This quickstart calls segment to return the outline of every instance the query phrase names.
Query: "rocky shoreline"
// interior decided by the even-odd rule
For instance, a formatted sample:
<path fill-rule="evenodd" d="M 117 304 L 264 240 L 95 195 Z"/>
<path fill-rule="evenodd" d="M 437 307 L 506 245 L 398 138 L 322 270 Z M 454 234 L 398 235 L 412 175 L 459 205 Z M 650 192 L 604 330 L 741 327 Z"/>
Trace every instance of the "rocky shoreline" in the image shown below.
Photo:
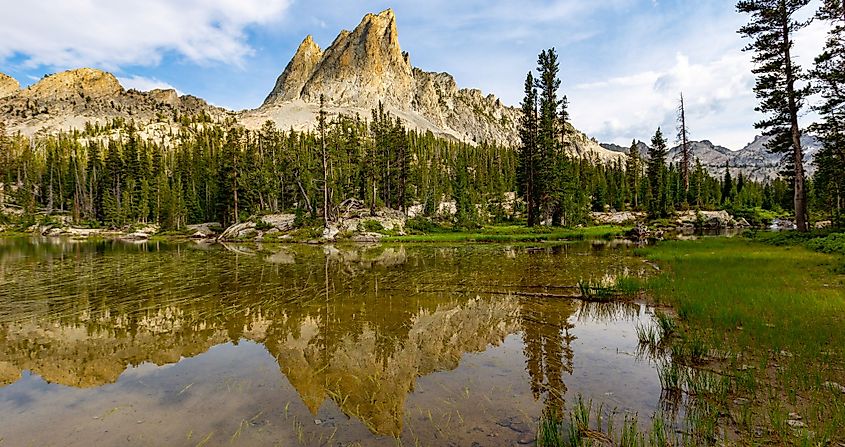
<path fill-rule="evenodd" d="M 81 240 L 94 238 L 115 239 L 129 241 L 145 241 L 155 238 L 185 239 L 213 243 L 238 242 L 264 242 L 321 244 L 342 241 L 365 243 L 376 243 L 388 236 L 405 236 L 408 216 L 399 210 L 379 209 L 374 212 L 357 201 L 347 201 L 341 206 L 337 216 L 326 227 L 305 225 L 298 221 L 297 215 L 288 213 L 255 216 L 246 221 L 225 227 L 216 222 L 189 225 L 182 232 L 162 232 L 158 225 L 138 224 L 118 229 L 76 227 L 67 222 L 31 225 L 24 233 L 45 237 L 62 237 Z M 732 217 L 727 211 L 687 211 L 665 220 L 647 225 L 646 214 L 641 212 L 609 212 L 592 214 L 593 222 L 597 225 L 635 226 L 622 237 L 636 241 L 651 239 L 661 239 L 667 234 L 689 234 L 696 230 L 740 230 L 753 227 L 745 219 Z M 784 220 L 779 220 L 771 225 L 771 230 L 789 229 L 791 222 Z M 0 233 L 7 229 L 0 225 Z"/>

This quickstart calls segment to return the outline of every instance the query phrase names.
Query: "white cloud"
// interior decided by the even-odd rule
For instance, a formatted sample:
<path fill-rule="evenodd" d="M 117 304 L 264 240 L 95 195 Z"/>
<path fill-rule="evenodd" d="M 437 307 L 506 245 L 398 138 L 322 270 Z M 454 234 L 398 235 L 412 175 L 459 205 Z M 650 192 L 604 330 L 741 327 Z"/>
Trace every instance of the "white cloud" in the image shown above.
<path fill-rule="evenodd" d="M 600 140 L 628 145 L 632 139 L 648 140 L 659 125 L 673 144 L 679 93 L 684 92 L 688 122 L 694 139 L 707 139 L 732 149 L 740 149 L 761 132 L 753 127 L 763 116 L 754 110 L 758 103 L 753 91 L 755 80 L 752 70 L 751 54 L 742 52 L 741 48 L 746 43 L 736 34 L 730 19 L 704 33 L 692 28 L 691 34 L 678 36 L 678 40 L 647 51 L 655 56 L 647 60 L 646 65 L 655 68 L 630 72 L 619 76 L 583 82 L 566 90 L 572 103 L 572 115 L 576 126 Z M 820 52 L 824 42 L 826 29 L 823 24 L 817 22 L 796 34 L 794 56 L 805 69 L 811 67 L 815 56 Z M 815 116 L 808 110 L 802 118 L 801 125 L 808 126 Z M 683 52 L 677 52 L 673 60 L 666 54 L 670 48 L 682 48 Z"/>
<path fill-rule="evenodd" d="M 165 53 L 173 52 L 195 63 L 217 62 L 239 64 L 253 51 L 246 41 L 245 29 L 250 26 L 270 23 L 280 18 L 289 5 L 290 0 L 111 0 L 40 0 L 33 2 L 9 2 L 0 18 L 0 61 L 15 55 L 23 55 L 27 66 L 73 67 L 90 65 L 113 69 L 123 65 L 154 65 L 159 63 Z"/>
<path fill-rule="evenodd" d="M 718 144 L 739 148 L 746 143 L 748 129 L 753 125 L 754 99 L 752 89 L 754 81 L 748 56 L 741 53 L 732 53 L 712 61 L 691 62 L 688 56 L 678 53 L 673 64 L 662 71 L 649 71 L 575 86 L 570 93 L 575 120 L 586 132 L 620 144 L 627 144 L 632 138 L 647 139 L 660 125 L 667 136 L 674 135 L 674 121 L 680 93 L 684 93 L 688 119 L 694 138 L 713 139 Z M 731 132 L 738 127 L 745 129 L 746 134 Z"/>
<path fill-rule="evenodd" d="M 176 90 L 179 95 L 183 93 L 168 83 L 160 80 L 156 78 L 152 78 L 135 75 L 131 76 L 118 76 L 117 78 L 121 85 L 126 89 L 133 89 L 141 91 L 148 91 L 156 89 L 171 89 Z"/>

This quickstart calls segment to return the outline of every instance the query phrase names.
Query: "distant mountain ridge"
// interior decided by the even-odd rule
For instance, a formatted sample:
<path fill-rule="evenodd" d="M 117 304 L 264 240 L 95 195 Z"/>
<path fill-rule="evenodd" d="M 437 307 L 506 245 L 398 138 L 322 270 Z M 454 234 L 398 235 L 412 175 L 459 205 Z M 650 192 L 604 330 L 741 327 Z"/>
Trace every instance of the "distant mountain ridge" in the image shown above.
<path fill-rule="evenodd" d="M 194 115 L 205 113 L 212 117 L 221 118 L 227 115 L 226 111 L 210 105 L 201 99 L 190 95 L 180 95 L 173 89 L 158 89 L 145 92 L 124 89 L 119 82 L 111 73 L 89 68 L 80 68 L 46 76 L 34 84 L 21 90 L 18 83 L 8 76 L 0 75 L 0 118 L 4 121 L 8 132 L 20 132 L 26 136 L 41 132 L 52 133 L 74 129 L 83 129 L 87 123 L 105 123 L 117 118 L 136 120 L 140 125 L 152 121 L 176 122 L 178 115 Z"/>
<path fill-rule="evenodd" d="M 765 146 L 772 138 L 764 136 L 757 136 L 753 141 L 741 149 L 735 151 L 715 144 L 708 140 L 690 142 L 690 149 L 693 160 L 698 159 L 702 165 L 711 175 L 720 176 L 724 174 L 726 163 L 730 166 L 731 172 L 734 176 L 741 172 L 749 178 L 760 181 L 777 178 L 783 166 L 783 154 L 769 152 Z M 810 134 L 804 134 L 801 141 L 805 151 L 804 163 L 807 175 L 813 175 L 815 168 L 813 161 L 816 154 L 822 146 L 821 142 L 814 136 Z M 668 161 L 672 163 L 679 163 L 682 159 L 682 147 L 678 145 L 669 150 Z M 608 150 L 620 153 L 627 153 L 630 148 L 608 143 L 600 145 Z M 645 142 L 637 141 L 638 150 L 644 158 L 648 157 L 649 146 Z"/>

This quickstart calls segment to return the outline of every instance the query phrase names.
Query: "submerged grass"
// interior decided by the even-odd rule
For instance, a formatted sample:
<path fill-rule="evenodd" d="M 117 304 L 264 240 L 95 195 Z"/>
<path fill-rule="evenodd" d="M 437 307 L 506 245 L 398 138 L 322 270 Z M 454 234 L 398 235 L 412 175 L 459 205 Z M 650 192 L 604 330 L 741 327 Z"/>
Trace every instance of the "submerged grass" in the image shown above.
<path fill-rule="evenodd" d="M 390 236 L 382 239 L 387 242 L 439 242 L 462 243 L 497 243 L 520 242 L 534 242 L 593 239 L 611 239 L 624 235 L 631 227 L 611 226 L 596 226 L 580 228 L 560 228 L 538 227 L 532 228 L 520 226 L 487 226 L 476 230 L 449 232 L 435 232 L 423 234 L 415 234 L 403 236 Z"/>
<path fill-rule="evenodd" d="M 614 414 L 606 415 L 602 405 L 594 410 L 592 402 L 585 402 L 579 394 L 567 418 L 559 411 L 545 411 L 539 423 L 537 442 L 537 447 L 594 447 L 605 446 L 636 447 L 657 446 L 662 447 L 678 445 L 697 445 L 686 441 L 686 437 L 678 435 L 662 415 L 656 415 L 652 420 L 652 428 L 648 431 L 640 431 L 637 416 L 625 415 L 622 421 L 622 428 L 616 429 L 614 425 Z"/>

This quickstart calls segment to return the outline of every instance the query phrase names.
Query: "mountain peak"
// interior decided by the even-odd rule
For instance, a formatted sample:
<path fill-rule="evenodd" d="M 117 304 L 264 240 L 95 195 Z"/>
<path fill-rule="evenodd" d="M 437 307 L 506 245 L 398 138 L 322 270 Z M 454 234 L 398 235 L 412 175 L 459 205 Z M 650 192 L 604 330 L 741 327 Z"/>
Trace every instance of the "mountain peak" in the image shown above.
<path fill-rule="evenodd" d="M 246 113 L 245 120 L 250 125 L 260 126 L 270 119 L 283 128 L 309 129 L 313 125 L 320 97 L 324 96 L 330 113 L 343 113 L 351 115 L 366 115 L 381 103 L 387 111 L 398 117 L 410 128 L 468 142 L 496 142 L 504 144 L 515 144 L 517 140 L 518 110 L 504 106 L 494 95 L 483 96 L 479 90 L 458 88 L 453 77 L 446 73 L 428 72 L 412 67 L 409 54 L 402 51 L 399 41 L 396 16 L 391 8 L 376 14 L 366 14 L 352 31 L 342 30 L 323 53 L 308 36 L 287 66 L 261 108 Z"/>
<path fill-rule="evenodd" d="M 347 106 L 352 105 L 364 107 L 373 107 L 380 101 L 394 106 L 407 108 L 412 101 L 414 83 L 411 66 L 408 59 L 402 52 L 399 44 L 395 16 L 392 10 L 389 9 L 379 14 L 367 14 L 352 32 L 342 31 L 331 45 L 323 54 L 302 88 L 300 97 L 307 102 L 317 102 L 323 94 L 331 104 Z"/>
<path fill-rule="evenodd" d="M 89 68 L 80 68 L 46 76 L 41 80 L 22 91 L 23 95 L 30 98 L 47 100 L 64 98 L 76 95 L 97 98 L 117 95 L 124 91 L 117 79 L 110 73 L 101 70 Z"/>
<path fill-rule="evenodd" d="M 7 75 L 0 73 L 0 98 L 12 95 L 16 93 L 20 90 L 20 85 L 17 80 Z"/>

